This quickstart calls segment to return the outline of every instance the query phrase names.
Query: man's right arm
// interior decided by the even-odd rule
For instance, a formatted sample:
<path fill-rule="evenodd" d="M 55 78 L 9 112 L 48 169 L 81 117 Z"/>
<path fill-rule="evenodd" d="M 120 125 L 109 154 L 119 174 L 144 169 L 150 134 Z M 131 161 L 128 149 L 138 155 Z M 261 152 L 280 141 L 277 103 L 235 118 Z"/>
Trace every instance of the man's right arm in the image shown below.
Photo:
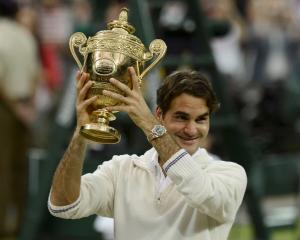
<path fill-rule="evenodd" d="M 50 201 L 52 205 L 59 206 L 63 206 L 68 205 L 74 202 L 79 198 L 80 192 L 80 188 L 82 171 L 87 142 L 80 134 L 79 131 L 81 126 L 85 124 L 90 122 L 90 116 L 87 109 L 89 105 L 93 103 L 97 98 L 96 96 L 87 99 L 86 95 L 89 89 L 93 85 L 93 81 L 89 81 L 89 75 L 86 73 L 78 73 L 76 79 L 77 97 L 76 104 L 77 122 L 77 126 L 73 136 L 69 145 L 54 174 L 50 196 Z"/>
<path fill-rule="evenodd" d="M 80 187 L 81 177 L 84 159 L 86 148 L 86 142 L 83 138 L 79 133 L 79 129 L 77 128 L 67 149 L 56 170 L 53 179 L 51 192 L 50 199 L 51 203 L 56 206 L 63 206 L 68 205 L 74 202 L 78 199 L 80 192 Z"/>

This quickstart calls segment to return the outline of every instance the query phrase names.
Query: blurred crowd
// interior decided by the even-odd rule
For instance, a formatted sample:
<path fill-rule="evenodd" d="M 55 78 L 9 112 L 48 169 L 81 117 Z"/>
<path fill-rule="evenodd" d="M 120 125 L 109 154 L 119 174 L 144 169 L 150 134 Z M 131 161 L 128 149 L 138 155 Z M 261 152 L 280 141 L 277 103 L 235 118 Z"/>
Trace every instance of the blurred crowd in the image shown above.
<path fill-rule="evenodd" d="M 279 0 L 201 0 L 202 10 L 206 17 L 206 24 L 210 40 L 210 46 L 218 69 L 225 83 L 227 93 L 232 99 L 239 117 L 249 128 L 250 134 L 263 151 L 271 153 L 298 152 L 300 148 L 299 143 L 294 139 L 299 139 L 300 129 L 299 113 L 300 108 L 299 49 L 300 24 L 299 15 L 299 7 L 300 1 L 296 0 L 283 1 Z M 195 23 L 189 14 L 188 4 L 183 1 L 168 1 L 163 7 L 160 15 L 158 27 L 163 38 L 167 40 L 168 53 L 181 54 L 184 67 L 188 65 L 193 66 L 193 55 L 201 56 L 200 47 L 194 37 L 196 32 Z"/>
<path fill-rule="evenodd" d="M 299 7 L 300 1 L 296 0 L 285 1 L 275 0 L 260 1 L 256 0 L 249 1 L 204 1 L 204 9 L 208 12 L 208 16 L 215 19 L 225 18 L 230 22 L 231 28 L 225 36 L 213 38 L 211 44 L 215 59 L 219 69 L 228 81 L 232 90 L 232 97 L 235 101 L 240 114 L 241 119 L 249 123 L 252 134 L 263 150 L 267 152 L 278 153 L 299 151 L 299 143 L 295 143 L 294 139 L 299 139 L 299 111 L 300 103 L 299 98 L 300 94 L 299 67 Z M 211 2 L 222 2 L 217 8 L 211 7 Z"/>
<path fill-rule="evenodd" d="M 0 0 L 0 89 L 1 109 L 0 119 L 1 135 L 1 172 L 0 176 L 1 192 L 6 192 L 6 198 L 1 197 L 0 205 L 5 206 L 0 212 L 0 235 L 18 231 L 20 222 L 23 212 L 26 187 L 26 148 L 33 147 L 45 148 L 49 142 L 48 135 L 51 118 L 56 111 L 64 94 L 64 90 L 73 79 L 77 67 L 69 51 L 68 43 L 70 35 L 78 30 L 91 37 L 98 31 L 106 28 L 106 22 L 117 17 L 120 8 L 126 5 L 126 1 L 104 1 L 105 3 L 89 0 L 43 0 L 39 1 L 31 0 Z M 210 39 L 210 46 L 218 69 L 222 75 L 239 115 L 240 120 L 246 122 L 252 136 L 266 152 L 280 153 L 300 150 L 299 142 L 295 141 L 300 135 L 300 43 L 300 0 L 197 0 L 201 3 Z M 194 35 L 197 30 L 195 21 L 191 15 L 187 1 L 163 1 L 160 6 L 154 5 L 152 13 L 158 16 L 153 18 L 156 34 L 167 42 L 169 55 L 180 55 L 176 68 L 193 67 L 193 59 L 195 52 L 200 58 Z M 148 84 L 149 89 L 144 90 L 151 96 L 156 85 Z M 162 77 L 168 69 L 163 69 L 154 78 Z M 22 189 L 16 194 L 12 189 Z M 128 134 L 132 133 L 126 127 Z M 149 102 L 154 104 L 150 97 Z M 138 138 L 132 141 L 139 142 Z"/>
<path fill-rule="evenodd" d="M 46 148 L 49 142 L 48 136 L 51 118 L 59 104 L 70 68 L 69 63 L 68 39 L 72 32 L 79 30 L 90 33 L 92 26 L 91 22 L 92 7 L 90 1 L 73 1 L 69 3 L 57 0 L 31 1 L 0 0 L 0 97 L 1 101 L 0 108 L 0 149 L 0 189 L 1 193 L 0 202 L 0 237 L 17 235 L 20 229 L 25 212 L 28 189 L 29 170 L 28 161 L 29 149 L 36 147 L 41 148 Z"/>

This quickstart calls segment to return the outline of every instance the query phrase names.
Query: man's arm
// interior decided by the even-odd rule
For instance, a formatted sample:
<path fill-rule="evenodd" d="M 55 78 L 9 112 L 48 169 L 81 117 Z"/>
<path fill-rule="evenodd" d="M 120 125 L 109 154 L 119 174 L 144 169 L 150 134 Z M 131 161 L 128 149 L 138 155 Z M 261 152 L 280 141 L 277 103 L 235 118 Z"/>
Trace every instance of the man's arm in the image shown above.
<path fill-rule="evenodd" d="M 129 71 L 132 81 L 133 86 L 132 90 L 127 86 L 115 79 L 110 79 L 110 82 L 125 93 L 126 95 L 125 97 L 119 94 L 105 90 L 104 89 L 103 94 L 119 100 L 125 104 L 122 105 L 107 107 L 108 110 L 113 111 L 120 111 L 127 112 L 130 117 L 133 121 L 145 134 L 147 137 L 151 132 L 153 126 L 157 124 L 161 124 L 158 120 L 153 114 L 145 101 L 140 88 L 138 78 L 136 75 L 134 68 L 130 67 Z M 161 137 L 151 141 L 151 143 L 158 153 L 160 158 L 159 164 L 162 166 L 170 157 L 181 149 L 180 147 L 168 133 L 166 133 Z"/>
<path fill-rule="evenodd" d="M 159 157 L 158 162 L 159 160 L 159 164 L 164 171 L 163 165 L 174 155 L 174 154 L 178 152 L 181 148 L 169 134 L 167 131 L 165 134 L 158 138 L 151 140 L 151 145 L 155 148 L 158 153 Z M 154 125 L 159 124 L 161 123 L 157 120 L 145 124 L 145 126 L 143 130 L 146 136 L 149 136 Z M 165 171 L 164 174 L 166 175 Z"/>
<path fill-rule="evenodd" d="M 50 200 L 53 205 L 60 206 L 68 205 L 74 202 L 78 199 L 80 192 L 80 183 L 84 159 L 86 148 L 86 143 L 84 139 L 79 135 L 79 131 L 80 130 L 76 129 L 71 141 L 66 151 L 55 172 L 53 179 Z"/>
<path fill-rule="evenodd" d="M 77 122 L 77 126 L 73 136 L 69 145 L 54 174 L 50 198 L 51 204 L 58 206 L 63 206 L 68 205 L 76 201 L 80 194 L 80 187 L 82 171 L 87 142 L 79 133 L 80 127 L 86 123 L 90 122 L 90 116 L 87 110 L 88 106 L 98 98 L 96 96 L 88 99 L 86 99 L 87 90 L 93 85 L 93 81 L 89 81 L 89 75 L 86 73 L 78 73 L 76 78 L 77 80 L 77 99 L 76 104 Z"/>

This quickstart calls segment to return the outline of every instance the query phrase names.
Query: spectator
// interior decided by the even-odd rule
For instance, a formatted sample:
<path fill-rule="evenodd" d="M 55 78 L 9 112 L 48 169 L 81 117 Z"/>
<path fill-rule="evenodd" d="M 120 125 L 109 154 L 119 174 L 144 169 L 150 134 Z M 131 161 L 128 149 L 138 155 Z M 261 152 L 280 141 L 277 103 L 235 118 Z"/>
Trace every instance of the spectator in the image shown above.
<path fill-rule="evenodd" d="M 37 47 L 34 38 L 30 32 L 16 21 L 16 17 L 18 10 L 18 6 L 16 2 L 12 0 L 0 0 L 0 30 L 1 34 L 0 43 L 0 98 L 1 102 L 0 107 L 0 144 L 1 148 L 0 155 L 0 189 L 1 193 L 0 204 L 0 235 L 9 236 L 16 234 L 20 228 L 26 200 L 26 191 L 27 169 L 26 154 L 29 144 L 30 128 L 35 115 L 34 98 L 36 85 L 39 74 L 39 67 L 37 55 Z"/>

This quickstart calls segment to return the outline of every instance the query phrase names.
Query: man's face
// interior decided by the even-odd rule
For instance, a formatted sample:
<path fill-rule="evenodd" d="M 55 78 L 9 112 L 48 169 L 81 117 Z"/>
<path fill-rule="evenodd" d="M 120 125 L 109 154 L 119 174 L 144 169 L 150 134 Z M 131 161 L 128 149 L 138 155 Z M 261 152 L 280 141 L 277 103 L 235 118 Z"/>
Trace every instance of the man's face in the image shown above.
<path fill-rule="evenodd" d="M 183 93 L 177 97 L 172 100 L 169 109 L 166 113 L 162 114 L 161 109 L 158 107 L 156 110 L 157 117 L 161 120 L 162 123 L 166 128 L 168 132 L 174 139 L 178 145 L 186 150 L 191 155 L 197 151 L 197 150 L 204 142 L 209 130 L 209 124 L 210 120 L 209 109 L 204 99 L 187 94 Z"/>

